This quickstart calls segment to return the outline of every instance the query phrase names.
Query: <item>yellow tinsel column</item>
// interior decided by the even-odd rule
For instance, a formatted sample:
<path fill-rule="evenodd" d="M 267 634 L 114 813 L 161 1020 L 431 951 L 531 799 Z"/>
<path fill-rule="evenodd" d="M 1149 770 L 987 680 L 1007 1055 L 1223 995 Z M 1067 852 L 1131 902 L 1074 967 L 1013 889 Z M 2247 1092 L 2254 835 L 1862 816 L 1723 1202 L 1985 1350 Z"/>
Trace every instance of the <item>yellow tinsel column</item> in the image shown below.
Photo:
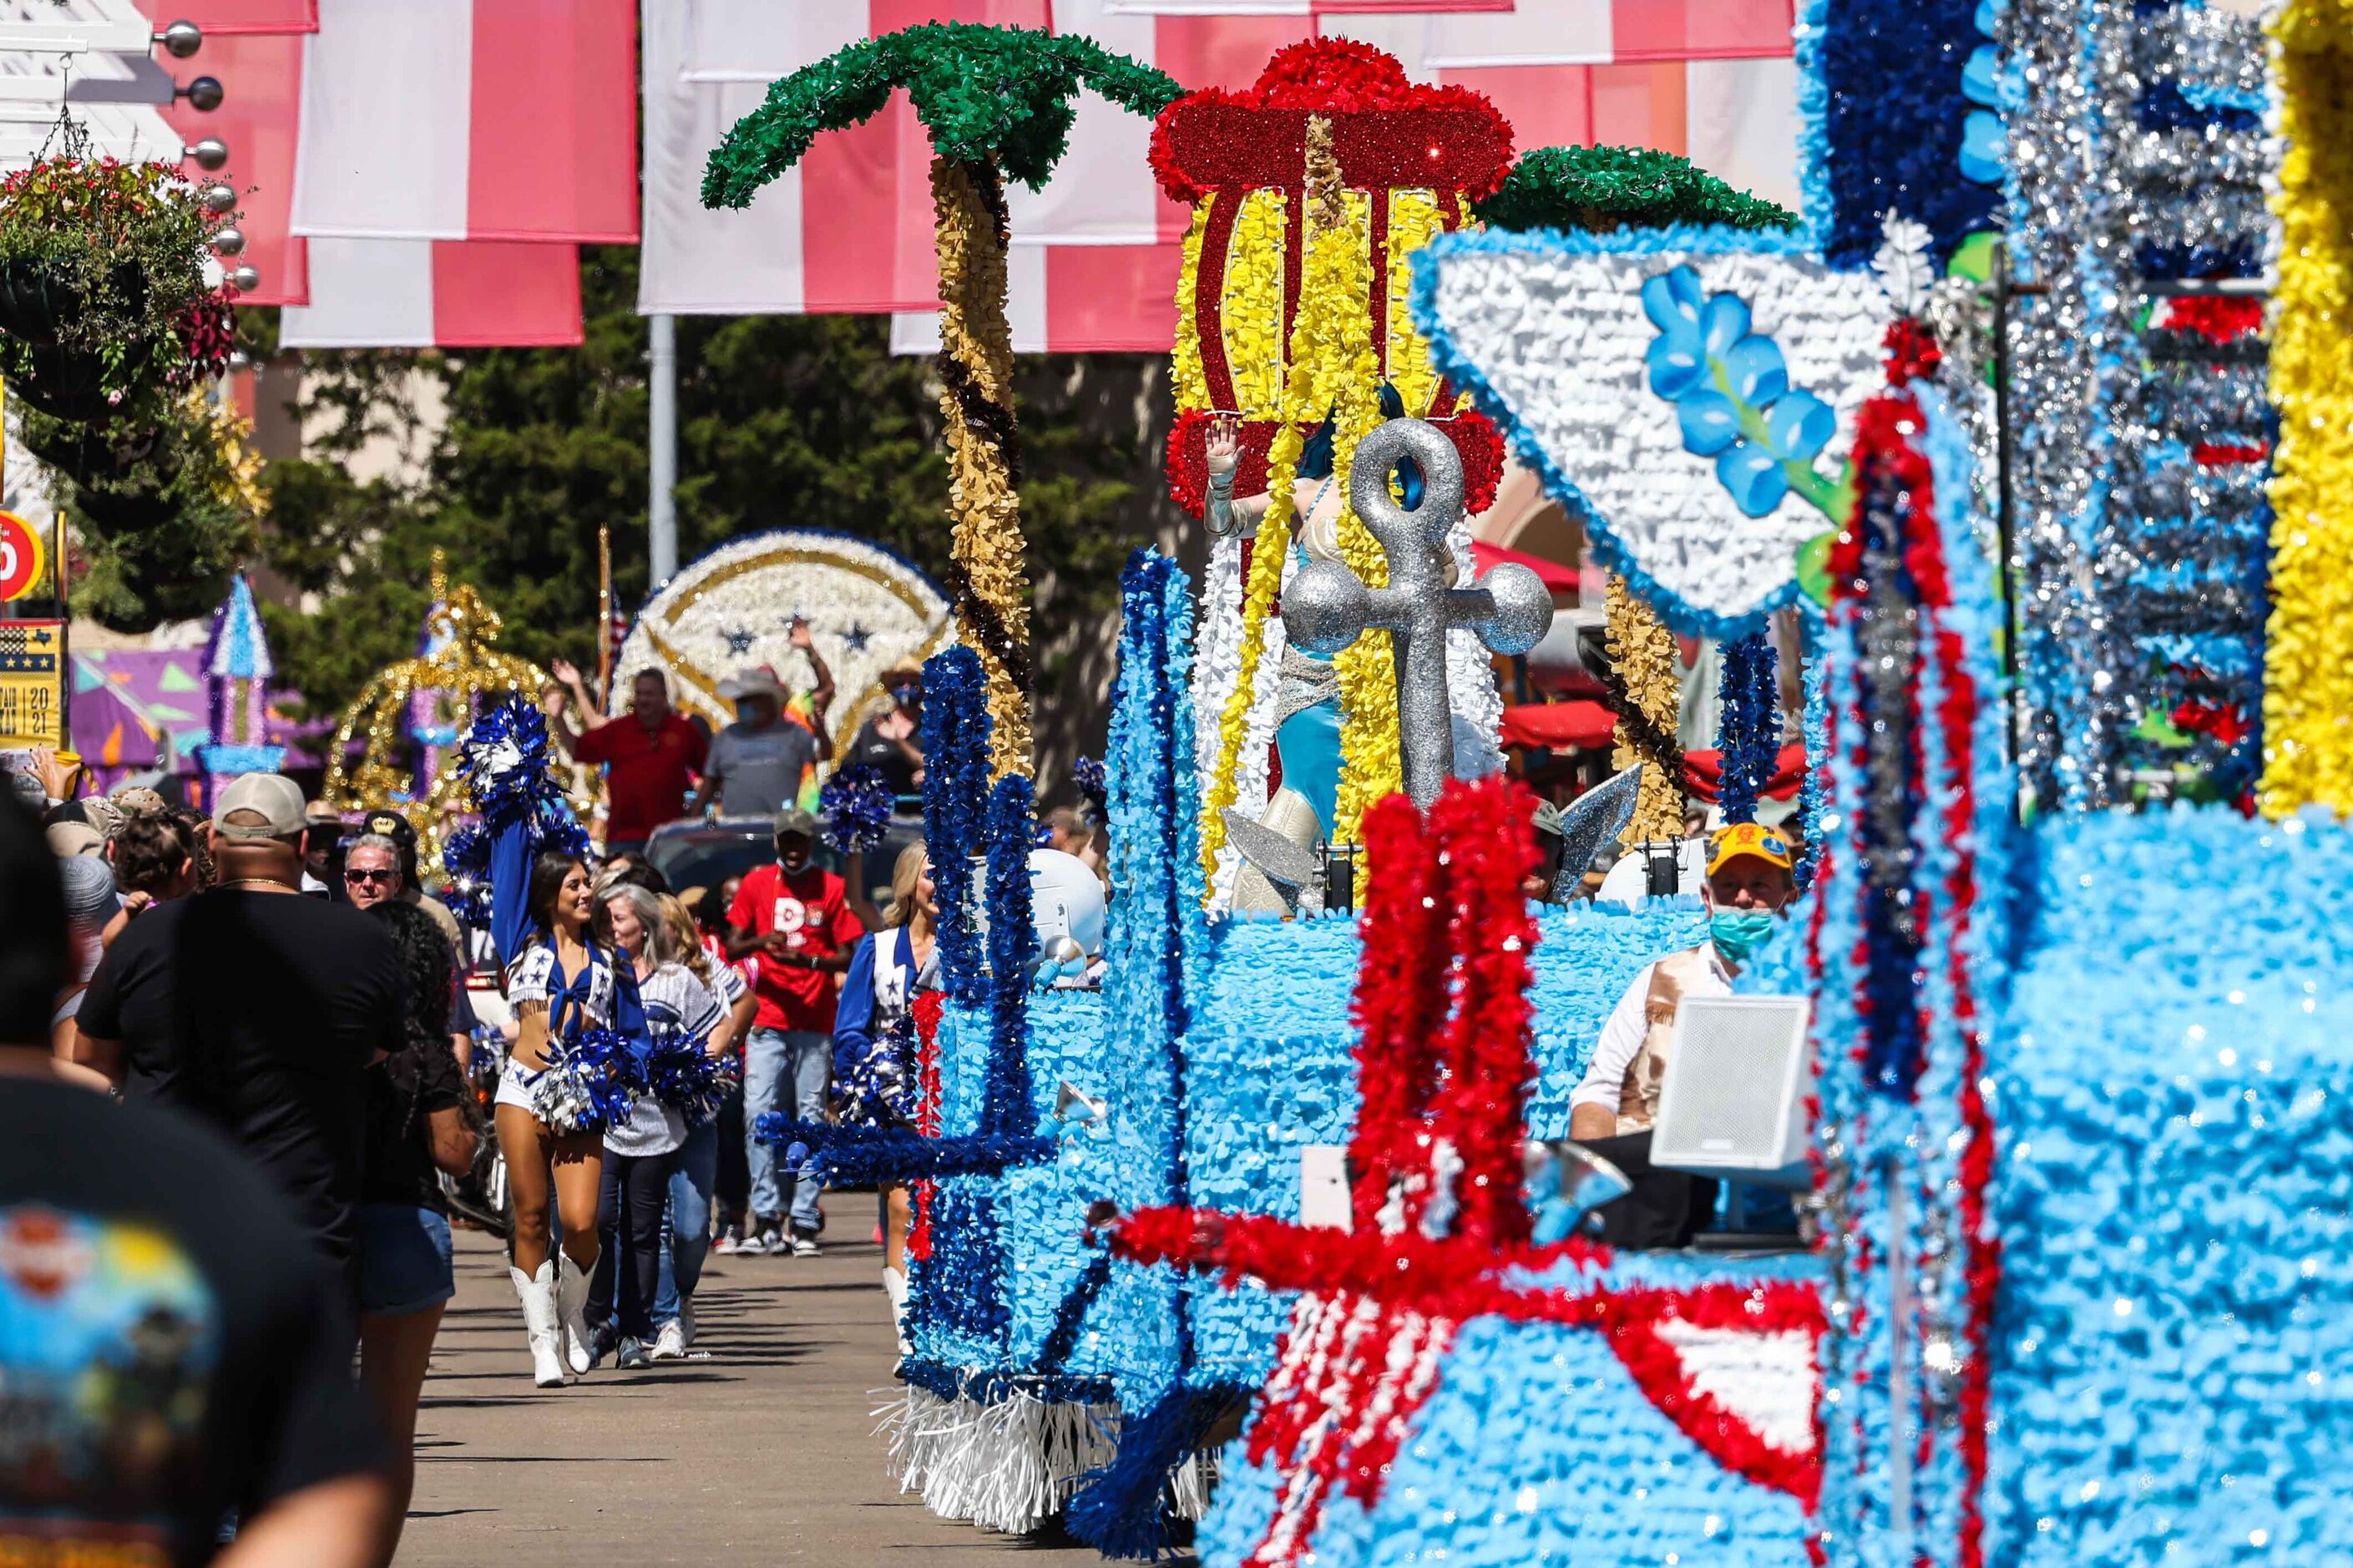
<path fill-rule="evenodd" d="M 1684 808 L 1682 752 L 1676 735 L 1680 695 L 1674 639 L 1650 605 L 1631 594 L 1623 576 L 1613 574 L 1608 579 L 1605 603 L 1609 668 L 1606 679 L 1621 706 L 1614 735 L 1613 766 L 1620 770 L 1640 763 L 1642 769 L 1635 811 L 1621 841 L 1630 845 L 1674 841 L 1682 837 Z"/>
<path fill-rule="evenodd" d="M 932 168 L 940 277 L 942 347 L 937 363 L 951 468 L 952 556 L 956 571 L 955 611 L 960 636 L 977 653 L 987 684 L 993 779 L 1030 770 L 1029 591 L 1013 469 L 1015 418 L 1012 386 L 1013 356 L 1004 313 L 1008 225 L 1002 179 L 997 172 L 935 157 Z"/>
<path fill-rule="evenodd" d="M 1368 586 L 1387 584 L 1386 557 L 1345 502 L 1354 447 L 1378 425 L 1378 368 L 1366 301 L 1370 285 L 1366 203 L 1341 184 L 1327 119 L 1314 115 L 1307 126 L 1303 211 L 1296 218 L 1308 226 L 1281 416 L 1283 422 L 1269 447 L 1268 509 L 1260 523 L 1245 590 L 1240 672 L 1220 719 L 1219 761 L 1203 800 L 1202 864 L 1212 872 L 1225 837 L 1222 811 L 1237 800 L 1239 763 L 1262 656 L 1265 622 L 1275 602 L 1297 515 L 1294 489 L 1304 429 L 1329 416 L 1334 419 L 1335 489 L 1344 504 L 1338 531 L 1342 557 Z M 1388 632 L 1369 632 L 1335 659 L 1342 718 L 1342 766 L 1334 840 L 1354 842 L 1365 806 L 1400 787 L 1393 655 Z"/>
<path fill-rule="evenodd" d="M 2270 379 L 2281 431 L 2269 489 L 2274 512 L 2263 706 L 2264 769 L 2259 788 L 2261 808 L 2277 817 L 2313 802 L 2353 813 L 2353 360 L 2348 357 L 2346 331 L 2353 311 L 2353 7 L 2339 0 L 2294 0 L 2274 20 L 2280 124 L 2286 144 L 2273 200 L 2283 227 L 2270 353 Z"/>

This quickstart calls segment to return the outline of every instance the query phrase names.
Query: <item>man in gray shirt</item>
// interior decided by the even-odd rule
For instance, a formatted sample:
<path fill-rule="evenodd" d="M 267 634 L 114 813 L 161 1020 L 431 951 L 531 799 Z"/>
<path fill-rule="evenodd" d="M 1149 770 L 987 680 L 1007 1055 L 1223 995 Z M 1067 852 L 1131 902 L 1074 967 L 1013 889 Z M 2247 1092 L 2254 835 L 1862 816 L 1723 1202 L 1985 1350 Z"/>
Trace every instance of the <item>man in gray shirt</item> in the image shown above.
<path fill-rule="evenodd" d="M 832 743 L 823 731 L 823 719 L 835 692 L 834 682 L 805 622 L 794 622 L 791 642 L 807 657 L 817 683 L 809 695 L 818 725 L 817 732 L 782 715 L 789 694 L 770 668 L 749 668 L 719 685 L 719 694 L 735 703 L 738 719 L 720 731 L 711 742 L 700 790 L 691 811 L 699 816 L 715 805 L 719 814 L 729 817 L 767 816 L 795 804 L 806 769 L 832 756 Z"/>

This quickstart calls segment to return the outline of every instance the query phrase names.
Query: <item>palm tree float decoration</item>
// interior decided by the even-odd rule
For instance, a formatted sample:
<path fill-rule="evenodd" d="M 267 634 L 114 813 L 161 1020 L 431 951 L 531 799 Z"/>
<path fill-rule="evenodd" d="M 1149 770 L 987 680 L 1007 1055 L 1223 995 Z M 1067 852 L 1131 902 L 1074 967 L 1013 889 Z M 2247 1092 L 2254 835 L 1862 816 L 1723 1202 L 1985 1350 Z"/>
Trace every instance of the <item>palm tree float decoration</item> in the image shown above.
<path fill-rule="evenodd" d="M 746 207 L 762 185 L 798 162 L 819 132 L 855 126 L 882 110 L 894 89 L 906 89 L 931 140 L 943 347 L 937 360 L 951 468 L 955 614 L 963 637 L 976 649 L 987 679 L 994 775 L 1029 772 L 1030 752 L 1029 596 L 1016 487 L 1019 478 L 1007 309 L 1007 177 L 1041 187 L 1066 148 L 1075 96 L 1082 86 L 1138 114 L 1154 115 L 1183 91 L 1168 75 L 1080 38 L 1023 28 L 946 23 L 918 26 L 857 43 L 772 85 L 763 106 L 738 122 L 709 159 L 702 193 L 706 206 Z"/>

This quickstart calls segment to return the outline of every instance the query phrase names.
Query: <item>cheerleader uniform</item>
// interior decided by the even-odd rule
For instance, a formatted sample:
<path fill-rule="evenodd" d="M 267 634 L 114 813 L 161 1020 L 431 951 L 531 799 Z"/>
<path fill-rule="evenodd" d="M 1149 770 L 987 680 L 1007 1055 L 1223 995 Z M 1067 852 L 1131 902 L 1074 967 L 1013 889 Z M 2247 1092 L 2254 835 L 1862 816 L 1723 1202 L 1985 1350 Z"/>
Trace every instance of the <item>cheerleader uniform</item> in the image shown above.
<path fill-rule="evenodd" d="M 586 963 L 569 977 L 562 973 L 553 944 L 543 938 L 533 939 L 506 969 L 506 996 L 512 1006 L 543 1002 L 548 1008 L 545 1051 L 552 1051 L 566 1031 L 580 1027 L 615 1027 L 621 989 L 611 957 L 591 943 Z M 515 1105 L 537 1115 L 533 1090 L 545 1071 L 525 1068 L 513 1052 L 508 1053 L 494 1099 L 495 1105 Z"/>

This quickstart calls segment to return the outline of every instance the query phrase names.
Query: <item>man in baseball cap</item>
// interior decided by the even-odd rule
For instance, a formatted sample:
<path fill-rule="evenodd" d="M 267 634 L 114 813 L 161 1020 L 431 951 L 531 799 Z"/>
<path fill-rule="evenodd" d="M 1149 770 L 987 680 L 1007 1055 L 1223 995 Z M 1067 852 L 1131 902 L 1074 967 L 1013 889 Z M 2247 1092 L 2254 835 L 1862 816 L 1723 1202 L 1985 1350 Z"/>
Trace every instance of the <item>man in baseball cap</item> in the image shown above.
<path fill-rule="evenodd" d="M 217 856 L 229 845 L 257 844 L 262 841 L 301 838 L 309 826 L 303 795 L 292 780 L 278 773 L 247 773 L 233 780 L 217 796 L 211 825 Z"/>
<path fill-rule="evenodd" d="M 790 805 L 773 814 L 776 861 L 745 872 L 728 914 L 727 957 L 733 962 L 757 955 L 754 988 L 759 1008 L 745 1046 L 744 1109 L 752 1234 L 741 1250 L 815 1257 L 823 1219 L 816 1176 L 792 1169 L 755 1131 L 759 1115 L 769 1110 L 787 1112 L 805 1121 L 821 1121 L 825 1115 L 839 975 L 846 971 L 863 927 L 849 908 L 843 879 L 814 862 L 818 821 L 805 809 Z"/>
<path fill-rule="evenodd" d="M 1780 832 L 1752 823 L 1726 826 L 1711 839 L 1702 899 L 1709 912 L 1710 939 L 1697 947 L 1664 955 L 1636 975 L 1602 1028 L 1585 1078 L 1571 1096 L 1571 1135 L 1619 1166 L 1635 1183 L 1632 1194 L 1600 1210 L 1605 1238 L 1616 1245 L 1637 1247 L 1685 1246 L 1715 1207 L 1715 1182 L 1650 1165 L 1649 1150 L 1682 998 L 1731 994 L 1733 976 L 1774 931 L 1781 911 L 1795 896 L 1793 847 Z"/>
<path fill-rule="evenodd" d="M 123 1087 L 127 1098 L 167 1103 L 211 1121 L 272 1177 L 301 1215 L 319 1251 L 355 1288 L 366 1068 L 404 1043 L 399 963 L 384 925 L 356 910 L 299 897 L 309 823 L 301 790 L 281 774 L 248 773 L 230 782 L 216 796 L 208 834 L 218 880 L 206 891 L 162 902 L 129 924 L 101 959 L 78 1015 L 78 1058 Z"/>
<path fill-rule="evenodd" d="M 690 813 L 702 816 L 715 806 L 719 814 L 731 817 L 763 816 L 798 801 L 818 763 L 832 759 L 832 744 L 823 720 L 834 695 L 834 681 L 805 621 L 794 620 L 791 644 L 807 658 L 816 680 L 805 705 L 797 705 L 773 668 L 764 665 L 747 668 L 718 685 L 719 695 L 734 703 L 737 718 L 713 736 L 704 759 L 702 782 Z"/>

